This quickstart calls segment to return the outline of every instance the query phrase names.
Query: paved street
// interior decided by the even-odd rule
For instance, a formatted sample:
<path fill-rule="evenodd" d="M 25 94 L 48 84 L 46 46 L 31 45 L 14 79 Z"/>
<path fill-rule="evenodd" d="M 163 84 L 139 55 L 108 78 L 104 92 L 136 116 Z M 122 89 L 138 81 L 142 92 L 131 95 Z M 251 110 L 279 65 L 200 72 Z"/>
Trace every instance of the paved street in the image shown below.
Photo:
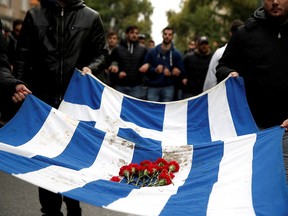
<path fill-rule="evenodd" d="M 40 209 L 40 205 L 38 199 L 38 188 L 31 184 L 12 176 L 7 174 L 0 171 L 0 216 L 41 216 Z M 119 213 L 90 205 L 81 202 L 81 206 L 83 211 L 83 216 L 128 216 L 128 214 Z M 64 215 L 66 215 L 64 202 L 62 207 Z"/>

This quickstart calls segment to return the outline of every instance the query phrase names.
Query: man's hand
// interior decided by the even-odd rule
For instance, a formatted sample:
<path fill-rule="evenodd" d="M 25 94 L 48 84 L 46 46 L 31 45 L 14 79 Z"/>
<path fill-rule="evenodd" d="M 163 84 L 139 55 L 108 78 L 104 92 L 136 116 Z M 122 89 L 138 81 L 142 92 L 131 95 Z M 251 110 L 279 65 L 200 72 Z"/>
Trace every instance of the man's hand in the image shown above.
<path fill-rule="evenodd" d="M 286 119 L 280 126 L 284 128 L 285 128 L 286 132 L 288 129 L 288 119 Z"/>
<path fill-rule="evenodd" d="M 122 79 L 127 76 L 126 72 L 122 71 L 119 73 L 119 78 Z"/>
<path fill-rule="evenodd" d="M 234 77 L 239 77 L 239 74 L 235 71 L 234 71 L 230 73 L 229 76 Z"/>
<path fill-rule="evenodd" d="M 185 78 L 182 80 L 182 84 L 186 86 L 188 82 L 188 80 L 189 79 Z"/>
<path fill-rule="evenodd" d="M 107 69 L 111 72 L 114 73 L 118 73 L 119 69 L 118 66 L 112 65 Z"/>
<path fill-rule="evenodd" d="M 25 99 L 27 94 L 31 94 L 32 92 L 23 84 L 17 84 L 15 88 L 16 92 L 13 94 L 12 99 L 14 103 L 19 103 L 21 102 Z"/>
<path fill-rule="evenodd" d="M 173 76 L 179 76 L 181 72 L 178 68 L 174 67 L 176 68 L 173 68 L 172 73 Z"/>
<path fill-rule="evenodd" d="M 163 74 L 164 72 L 164 76 L 171 76 L 171 71 L 167 68 L 165 66 L 164 70 Z"/>
<path fill-rule="evenodd" d="M 147 63 L 143 65 L 139 68 L 139 72 L 144 73 L 146 73 L 148 70 L 150 66 L 149 63 Z"/>
<path fill-rule="evenodd" d="M 91 69 L 87 67 L 83 67 L 81 74 L 83 75 L 88 74 L 92 74 L 92 73 Z"/>
<path fill-rule="evenodd" d="M 156 68 L 155 71 L 157 73 L 162 73 L 164 68 L 164 66 L 159 64 Z"/>

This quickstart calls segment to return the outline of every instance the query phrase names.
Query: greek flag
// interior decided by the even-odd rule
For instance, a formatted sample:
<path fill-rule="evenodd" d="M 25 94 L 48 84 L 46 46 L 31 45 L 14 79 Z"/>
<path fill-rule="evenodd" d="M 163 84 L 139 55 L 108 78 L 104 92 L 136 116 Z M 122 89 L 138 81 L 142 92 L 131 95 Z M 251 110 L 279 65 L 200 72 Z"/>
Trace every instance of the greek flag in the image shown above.
<path fill-rule="evenodd" d="M 229 216 L 233 215 L 250 216 L 287 216 L 288 208 L 288 190 L 286 182 L 281 142 L 284 131 L 279 125 L 259 132 L 252 117 L 246 101 L 243 80 L 239 78 L 228 78 L 213 88 L 196 97 L 175 102 L 161 103 L 139 100 L 120 93 L 102 83 L 91 75 L 83 76 L 76 70 L 59 110 L 54 109 L 32 95 L 28 96 L 20 109 L 13 119 L 0 129 L 0 170 L 38 186 L 93 205 L 119 212 L 138 215 Z M 138 163 L 144 160 L 154 161 L 160 157 L 176 160 L 181 165 L 171 185 L 156 187 L 140 187 L 110 181 L 111 176 L 117 176 L 121 167 L 130 163 Z"/>

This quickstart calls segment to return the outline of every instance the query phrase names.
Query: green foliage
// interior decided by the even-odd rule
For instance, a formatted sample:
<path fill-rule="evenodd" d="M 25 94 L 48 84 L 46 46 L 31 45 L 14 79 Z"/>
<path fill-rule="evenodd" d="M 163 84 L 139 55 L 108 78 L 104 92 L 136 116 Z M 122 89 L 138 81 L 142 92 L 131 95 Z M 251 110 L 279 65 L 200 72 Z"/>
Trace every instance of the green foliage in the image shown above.
<path fill-rule="evenodd" d="M 182 0 L 182 10 L 178 13 L 172 10 L 167 12 L 167 14 L 169 25 L 175 29 L 175 37 L 174 42 L 178 49 L 182 51 L 186 49 L 189 40 L 197 36 L 204 35 L 208 35 L 211 42 L 216 41 L 221 45 L 225 43 L 229 38 L 229 33 L 230 25 L 234 19 L 240 19 L 244 21 L 251 15 L 256 8 L 260 6 L 262 0 Z M 129 25 L 137 25 L 139 28 L 141 33 L 144 33 L 149 39 L 151 32 L 152 22 L 150 18 L 153 12 L 153 8 L 150 0 L 107 0 L 103 1 L 97 0 L 86 0 L 85 3 L 100 13 L 106 31 L 113 30 L 117 31 L 121 37 Z"/>
<path fill-rule="evenodd" d="M 151 29 L 152 23 L 149 17 L 153 14 L 153 9 L 152 5 L 149 0 L 120 0 L 122 1 L 108 0 L 103 1 L 97 0 L 86 0 L 85 3 L 90 7 L 94 9 L 99 12 L 103 21 L 104 27 L 107 32 L 111 30 L 117 31 L 121 37 L 127 27 L 131 25 L 137 25 L 141 33 L 145 34 L 149 37 L 151 33 Z"/>
<path fill-rule="evenodd" d="M 259 5 L 260 7 L 261 0 L 189 0 L 183 0 L 182 9 L 178 14 L 170 10 L 167 14 L 169 24 L 175 28 L 176 36 L 174 41 L 178 49 L 184 51 L 187 47 L 189 40 L 193 39 L 198 36 L 205 35 L 209 37 L 211 44 L 212 48 L 218 48 L 214 47 L 212 42 L 217 42 L 220 46 L 226 42 L 229 38 L 229 33 L 230 25 L 234 19 L 238 19 L 245 21 L 254 11 Z"/>

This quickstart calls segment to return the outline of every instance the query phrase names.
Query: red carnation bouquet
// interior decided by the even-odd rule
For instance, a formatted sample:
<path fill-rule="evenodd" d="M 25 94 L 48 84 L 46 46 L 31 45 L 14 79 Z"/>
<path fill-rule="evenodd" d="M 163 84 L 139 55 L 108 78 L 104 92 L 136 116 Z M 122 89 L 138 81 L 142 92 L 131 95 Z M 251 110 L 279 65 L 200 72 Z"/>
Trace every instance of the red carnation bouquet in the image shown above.
<path fill-rule="evenodd" d="M 154 163 L 148 160 L 143 161 L 138 164 L 133 164 L 125 165 L 121 167 L 119 172 L 119 176 L 114 176 L 109 180 L 116 182 L 125 181 L 129 184 L 140 187 L 155 186 L 161 186 L 173 184 L 172 180 L 175 176 L 174 173 L 179 171 L 180 166 L 177 162 L 173 160 L 169 162 L 162 158 L 158 158 Z"/>

